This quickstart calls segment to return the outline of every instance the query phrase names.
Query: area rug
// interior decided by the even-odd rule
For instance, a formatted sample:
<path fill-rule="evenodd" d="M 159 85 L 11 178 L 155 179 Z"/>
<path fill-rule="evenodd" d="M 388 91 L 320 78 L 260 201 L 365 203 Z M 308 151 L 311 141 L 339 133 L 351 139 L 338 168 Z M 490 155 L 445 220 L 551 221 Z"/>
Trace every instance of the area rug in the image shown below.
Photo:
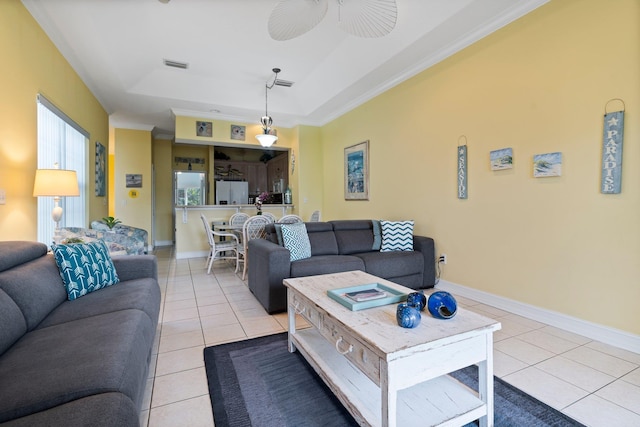
<path fill-rule="evenodd" d="M 273 335 L 205 348 L 204 357 L 214 417 L 215 427 L 253 427 L 316 426 L 337 427 L 358 425 L 312 368 L 299 353 L 289 353 L 287 347 L 287 333 Z M 499 379 L 495 378 L 494 396 L 495 404 L 495 427 L 547 426 L 562 427 L 583 426 L 577 422 Z M 477 390 L 477 368 L 473 366 L 453 373 L 455 378 Z"/>

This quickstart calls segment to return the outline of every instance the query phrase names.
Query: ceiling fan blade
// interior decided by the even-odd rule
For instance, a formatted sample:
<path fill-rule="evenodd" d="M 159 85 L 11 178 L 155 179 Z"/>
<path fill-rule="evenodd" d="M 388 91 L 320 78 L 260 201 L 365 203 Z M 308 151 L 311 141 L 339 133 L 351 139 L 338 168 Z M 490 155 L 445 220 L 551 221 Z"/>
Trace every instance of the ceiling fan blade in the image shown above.
<path fill-rule="evenodd" d="M 327 12 L 328 6 L 328 0 L 281 0 L 276 6 L 269 17 L 268 26 L 269 35 L 275 40 L 282 41 L 293 39 L 311 30 L 323 19 Z"/>
<path fill-rule="evenodd" d="M 385 36 L 393 30 L 396 24 L 397 18 L 397 6 L 395 0 L 338 0 L 339 8 L 339 21 L 338 26 L 343 30 L 352 35 L 365 38 L 373 38 Z"/>

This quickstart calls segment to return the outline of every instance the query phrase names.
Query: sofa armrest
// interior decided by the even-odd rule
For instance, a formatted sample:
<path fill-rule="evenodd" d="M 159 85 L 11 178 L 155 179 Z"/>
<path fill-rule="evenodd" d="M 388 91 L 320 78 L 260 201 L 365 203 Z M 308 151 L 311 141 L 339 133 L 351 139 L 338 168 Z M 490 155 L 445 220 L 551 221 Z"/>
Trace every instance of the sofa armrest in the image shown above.
<path fill-rule="evenodd" d="M 113 256 L 112 259 L 120 281 L 124 281 L 145 278 L 152 278 L 157 281 L 158 274 L 157 271 L 157 258 L 153 255 L 132 255 L 124 256 Z"/>
<path fill-rule="evenodd" d="M 289 250 L 265 239 L 253 239 L 248 242 L 248 254 L 246 255 L 248 264 L 248 287 L 269 314 L 286 310 L 286 288 L 283 284 L 283 280 L 289 277 L 290 273 L 290 254 Z"/>
<path fill-rule="evenodd" d="M 435 280 L 436 276 L 435 271 L 435 252 L 434 239 L 422 236 L 414 236 L 413 241 L 414 251 L 422 252 L 424 259 L 423 288 L 430 288 L 435 286 Z"/>

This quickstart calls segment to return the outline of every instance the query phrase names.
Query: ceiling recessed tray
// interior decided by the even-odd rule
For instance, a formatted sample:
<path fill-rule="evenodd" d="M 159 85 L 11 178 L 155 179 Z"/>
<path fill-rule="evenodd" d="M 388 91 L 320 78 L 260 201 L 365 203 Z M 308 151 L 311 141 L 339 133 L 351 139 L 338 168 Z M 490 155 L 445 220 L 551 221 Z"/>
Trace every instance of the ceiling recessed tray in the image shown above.
<path fill-rule="evenodd" d="M 379 283 L 371 283 L 361 285 L 330 290 L 327 291 L 327 295 L 334 300 L 351 310 L 356 311 L 389 304 L 396 303 L 406 300 L 407 294 Z M 367 301 L 357 302 L 345 296 L 346 292 L 352 292 L 366 290 L 370 289 L 376 289 L 387 293 L 387 297 Z"/>

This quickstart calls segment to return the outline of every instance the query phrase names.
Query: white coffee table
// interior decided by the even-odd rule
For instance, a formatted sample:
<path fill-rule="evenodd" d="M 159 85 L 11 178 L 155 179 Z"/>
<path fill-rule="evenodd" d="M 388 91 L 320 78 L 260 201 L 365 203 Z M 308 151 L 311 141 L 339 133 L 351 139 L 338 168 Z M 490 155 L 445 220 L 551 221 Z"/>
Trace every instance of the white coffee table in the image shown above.
<path fill-rule="evenodd" d="M 423 311 L 421 324 L 412 330 L 398 327 L 395 317 L 397 303 L 353 312 L 327 296 L 328 290 L 370 283 L 378 283 L 409 293 L 413 290 L 359 271 L 283 280 L 288 292 L 289 348 L 291 352 L 298 349 L 354 417 L 361 425 L 386 426 L 438 425 L 447 426 L 463 425 L 479 418 L 482 426 L 493 426 L 493 332 L 501 328 L 500 322 L 460 308 L 454 318 L 447 320 L 436 319 Z M 472 390 L 446 374 L 476 363 L 479 368 L 479 391 Z M 311 324 L 311 328 L 296 330 L 295 314 L 300 314 Z"/>

